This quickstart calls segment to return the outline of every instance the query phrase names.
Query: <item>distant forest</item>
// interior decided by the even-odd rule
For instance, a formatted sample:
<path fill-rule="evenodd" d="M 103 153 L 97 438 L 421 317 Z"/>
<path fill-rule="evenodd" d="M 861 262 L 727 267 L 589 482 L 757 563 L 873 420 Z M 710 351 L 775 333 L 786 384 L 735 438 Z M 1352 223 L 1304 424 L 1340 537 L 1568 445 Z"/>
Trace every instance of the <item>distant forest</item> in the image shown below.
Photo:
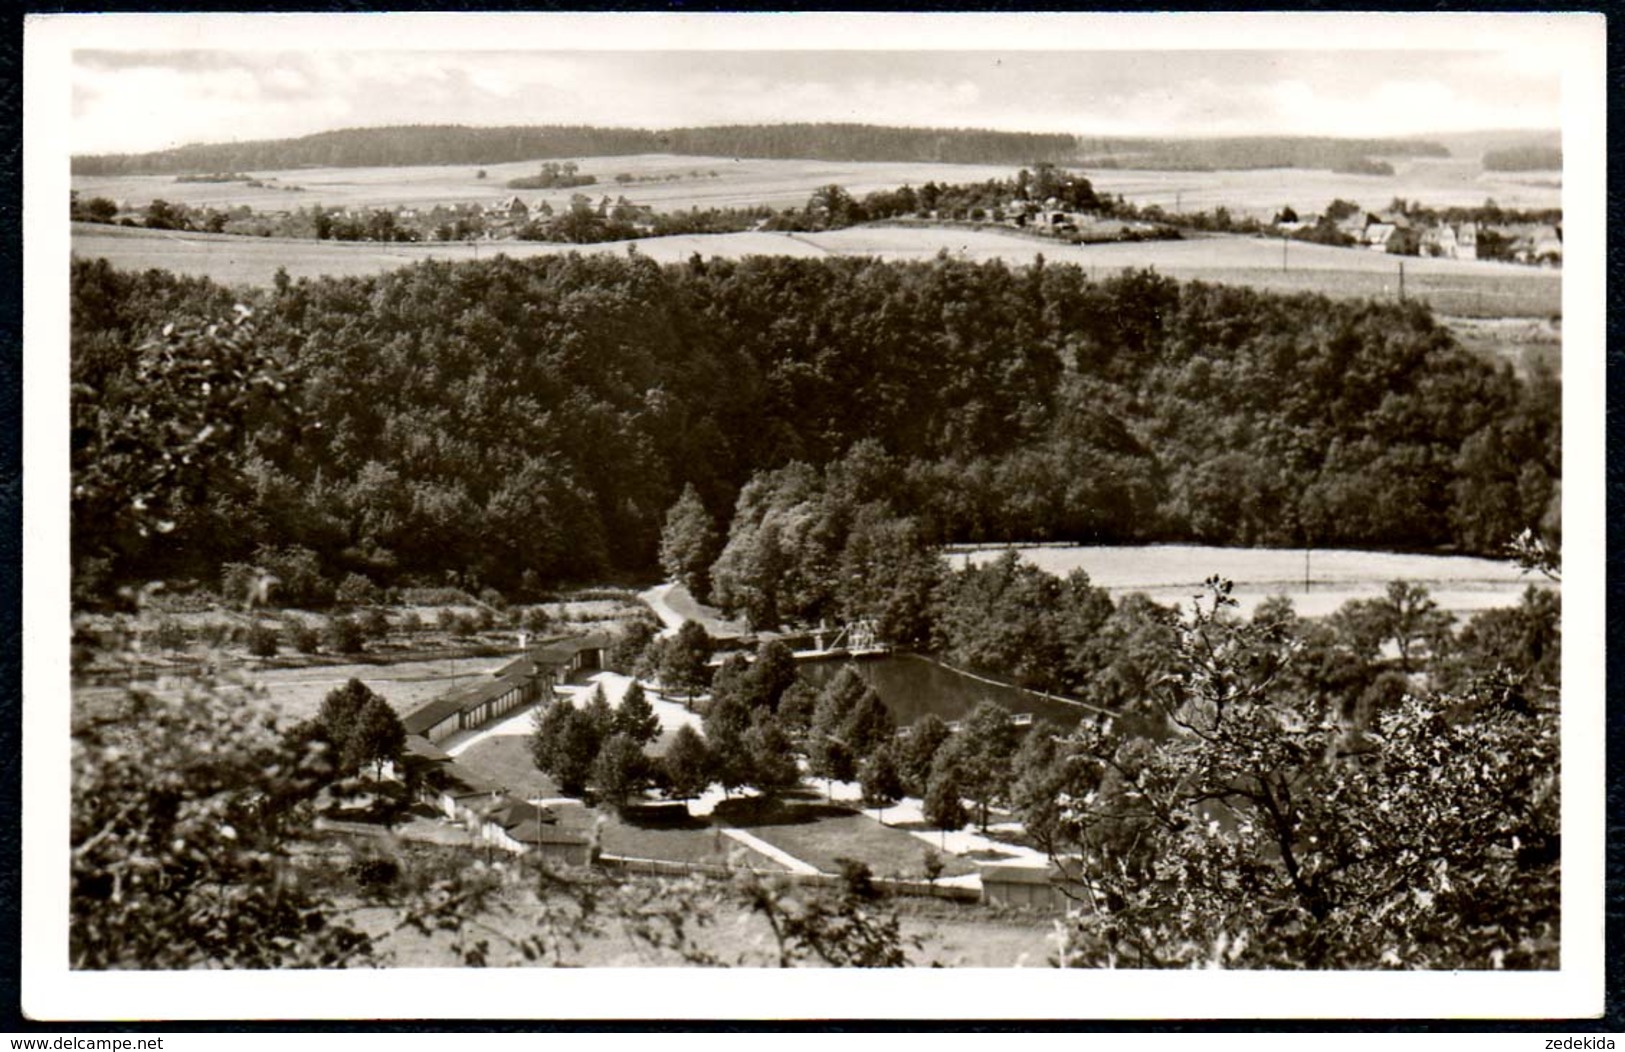
<path fill-rule="evenodd" d="M 1561 147 L 1530 144 L 1488 151 L 1483 156 L 1483 167 L 1488 171 L 1550 171 L 1561 170 L 1563 166 L 1563 156 Z"/>
<path fill-rule="evenodd" d="M 422 126 L 346 129 L 290 139 L 195 145 L 145 154 L 77 156 L 71 161 L 73 174 L 87 176 L 263 171 L 309 167 L 409 166 L 461 164 L 488 165 L 519 161 L 655 153 L 682 155 L 871 162 L 961 163 L 1017 166 L 1044 162 L 1164 169 L 1239 169 L 1273 167 L 1339 168 L 1366 162 L 1372 157 L 1449 156 L 1438 143 L 1410 140 L 1265 137 L 1184 140 L 1075 138 L 1069 135 L 966 129 L 922 129 L 853 124 L 809 124 L 743 125 L 652 130 L 565 126 L 498 127 Z"/>
<path fill-rule="evenodd" d="M 419 265 L 376 277 L 286 281 L 261 291 L 77 260 L 72 267 L 73 519 L 76 581 L 91 591 L 169 576 L 209 578 L 264 546 L 301 546 L 331 574 L 362 573 L 381 584 L 460 577 L 502 588 L 654 570 L 668 512 L 691 485 L 720 537 L 777 507 L 810 536 L 846 536 L 852 509 L 876 501 L 921 544 L 955 541 L 1191 542 L 1458 550 L 1496 555 L 1524 527 L 1556 527 L 1561 457 L 1559 381 L 1538 369 L 1527 381 L 1462 349 L 1423 307 L 1274 295 L 1131 272 L 1096 283 L 1074 265 L 768 258 L 661 265 L 642 257 L 571 256 Z M 861 479 L 862 500 L 826 507 L 788 468 Z"/>
<path fill-rule="evenodd" d="M 1435 142 L 1411 139 L 1360 139 L 1267 136 L 1214 139 L 1167 140 L 1145 139 L 1080 139 L 1075 162 L 1087 167 L 1116 168 L 1212 170 L 1237 170 L 1271 168 L 1294 168 L 1371 171 L 1381 157 L 1449 157 L 1449 149 Z"/>

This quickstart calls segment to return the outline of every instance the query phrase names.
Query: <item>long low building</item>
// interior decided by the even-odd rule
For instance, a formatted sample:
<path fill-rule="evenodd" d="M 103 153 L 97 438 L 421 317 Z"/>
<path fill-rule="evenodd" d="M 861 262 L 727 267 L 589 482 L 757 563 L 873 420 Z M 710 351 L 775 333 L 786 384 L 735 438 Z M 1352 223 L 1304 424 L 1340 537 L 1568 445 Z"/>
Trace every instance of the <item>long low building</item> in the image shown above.
<path fill-rule="evenodd" d="M 463 730 L 476 728 L 540 700 L 544 686 L 562 685 L 578 674 L 602 668 L 603 653 L 612 640 L 606 633 L 595 633 L 534 648 L 504 665 L 413 710 L 401 720 L 408 735 L 419 735 L 436 744 Z"/>

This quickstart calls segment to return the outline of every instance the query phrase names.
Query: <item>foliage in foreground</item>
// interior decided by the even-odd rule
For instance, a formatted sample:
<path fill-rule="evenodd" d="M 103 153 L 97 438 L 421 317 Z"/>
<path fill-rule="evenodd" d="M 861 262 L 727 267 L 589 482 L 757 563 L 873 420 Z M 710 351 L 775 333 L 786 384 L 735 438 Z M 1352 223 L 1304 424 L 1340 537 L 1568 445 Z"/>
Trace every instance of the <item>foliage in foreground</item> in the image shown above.
<path fill-rule="evenodd" d="M 1281 689 L 1280 675 L 1290 654 L 1278 624 L 1241 624 L 1229 616 L 1228 584 L 1213 580 L 1215 600 L 1181 628 L 1179 666 L 1156 695 L 1168 719 L 1169 737 L 1157 743 L 1086 725 L 1063 742 L 1050 793 L 1057 804 L 1046 822 L 1028 827 L 1046 838 L 1080 904 L 1064 930 L 1058 960 L 1074 966 L 1309 968 L 1550 968 L 1558 966 L 1560 856 L 1558 720 L 1554 696 L 1482 681 L 1455 697 L 1409 693 L 1364 733 L 1324 717 L 1311 700 Z"/>
<path fill-rule="evenodd" d="M 472 853 L 421 861 L 363 858 L 333 868 L 345 851 L 312 834 L 318 801 L 342 769 L 333 747 L 316 736 L 283 730 L 247 687 L 197 681 L 179 698 L 132 691 L 118 711 L 86 716 L 74 726 L 69 950 L 77 969 L 149 969 L 330 967 L 387 965 L 401 933 L 446 940 L 463 964 L 570 963 L 596 939 L 626 940 L 648 957 L 696 964 L 789 966 L 816 961 L 832 965 L 899 966 L 907 963 L 896 919 L 855 881 L 838 893 L 818 891 L 751 875 L 658 882 L 625 880 L 597 872 L 554 872 L 515 862 L 501 868 L 485 865 Z M 772 946 L 727 960 L 695 938 L 697 931 L 745 912 L 762 917 L 773 937 Z"/>

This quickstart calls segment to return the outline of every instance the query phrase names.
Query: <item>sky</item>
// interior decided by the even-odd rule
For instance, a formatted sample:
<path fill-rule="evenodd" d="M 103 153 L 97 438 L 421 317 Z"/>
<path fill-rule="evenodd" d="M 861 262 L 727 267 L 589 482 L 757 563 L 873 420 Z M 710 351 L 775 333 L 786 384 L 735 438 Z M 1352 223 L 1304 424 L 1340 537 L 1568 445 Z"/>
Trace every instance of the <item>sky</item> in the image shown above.
<path fill-rule="evenodd" d="M 76 48 L 71 55 L 71 140 L 74 153 L 139 152 L 190 143 L 288 137 L 338 128 L 412 123 L 507 124 L 586 124 L 655 128 L 705 124 L 830 121 L 1111 135 L 1177 136 L 1271 134 L 1390 136 L 1492 129 L 1557 128 L 1561 123 L 1561 55 L 1548 49 L 1383 50 L 1226 49 L 1094 50 L 1086 39 L 1066 50 L 758 50 L 599 50 L 551 47 L 546 33 L 526 32 L 499 39 L 505 50 L 425 49 L 420 36 L 404 48 Z"/>

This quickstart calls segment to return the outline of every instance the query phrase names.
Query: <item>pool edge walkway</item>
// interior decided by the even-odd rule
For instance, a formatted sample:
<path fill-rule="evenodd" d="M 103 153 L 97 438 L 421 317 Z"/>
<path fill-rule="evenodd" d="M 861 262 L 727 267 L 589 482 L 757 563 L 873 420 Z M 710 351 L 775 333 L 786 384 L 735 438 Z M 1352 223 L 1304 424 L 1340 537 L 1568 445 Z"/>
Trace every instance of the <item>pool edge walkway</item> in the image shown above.
<path fill-rule="evenodd" d="M 805 875 L 815 875 L 821 873 L 818 869 L 744 830 L 732 827 L 723 827 L 722 832 L 731 839 L 785 866 L 790 872 Z"/>

